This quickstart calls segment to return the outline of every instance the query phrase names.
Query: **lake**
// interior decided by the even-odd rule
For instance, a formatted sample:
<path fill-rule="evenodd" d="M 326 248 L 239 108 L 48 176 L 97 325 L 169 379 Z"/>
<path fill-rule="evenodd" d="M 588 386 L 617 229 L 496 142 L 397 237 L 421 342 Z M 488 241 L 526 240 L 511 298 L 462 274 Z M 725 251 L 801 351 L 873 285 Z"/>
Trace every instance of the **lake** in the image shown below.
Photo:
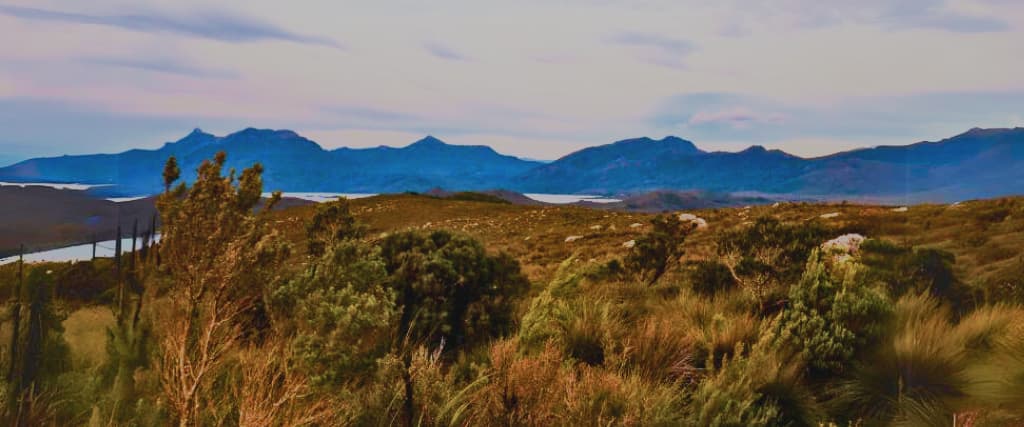
<path fill-rule="evenodd" d="M 92 258 L 92 244 L 88 243 L 26 254 L 25 262 L 55 262 L 84 261 Z M 524 195 L 531 199 L 546 203 L 559 204 L 568 204 L 583 201 L 595 203 L 614 203 L 622 200 L 595 195 L 547 194 L 531 193 Z M 319 203 L 331 201 L 341 196 L 351 199 L 365 198 L 379 195 L 372 193 L 343 193 L 321 192 L 283 192 L 282 196 L 312 201 Z M 18 183 L 0 182 L 0 185 L 29 186 L 36 185 L 60 189 L 77 190 L 85 190 L 99 186 L 94 185 L 67 183 Z M 98 243 L 96 253 L 97 257 L 112 257 L 114 252 L 115 239 Z M 136 197 L 118 197 L 106 199 L 116 202 L 124 202 L 141 199 L 147 196 Z M 0 258 L 0 265 L 17 261 L 17 256 Z M 122 239 L 123 250 L 127 251 L 131 246 L 131 238 Z M 263 193 L 263 197 L 269 197 L 271 193 Z"/>
<path fill-rule="evenodd" d="M 92 243 L 77 245 L 26 254 L 24 257 L 25 262 L 57 262 L 86 261 L 92 259 Z M 96 257 L 113 257 L 116 245 L 116 240 L 97 242 L 96 251 Z M 121 238 L 122 252 L 129 252 L 132 246 L 132 238 Z M 0 265 L 18 261 L 18 255 L 5 258 L 0 258 Z M 141 247 L 142 239 L 138 237 L 136 245 Z M 159 241 L 159 233 L 155 238 Z"/>

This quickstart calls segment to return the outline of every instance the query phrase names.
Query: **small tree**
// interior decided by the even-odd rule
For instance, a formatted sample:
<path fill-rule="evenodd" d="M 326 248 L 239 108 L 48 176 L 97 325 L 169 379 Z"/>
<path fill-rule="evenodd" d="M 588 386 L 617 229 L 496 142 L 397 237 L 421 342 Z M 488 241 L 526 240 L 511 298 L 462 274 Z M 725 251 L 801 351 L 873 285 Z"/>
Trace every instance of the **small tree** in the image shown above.
<path fill-rule="evenodd" d="M 321 256 L 329 246 L 335 243 L 348 239 L 363 237 L 365 227 L 357 223 L 351 212 L 348 200 L 342 196 L 335 201 L 321 204 L 317 206 L 317 210 L 311 222 L 307 227 L 308 250 L 310 256 Z"/>
<path fill-rule="evenodd" d="M 696 228 L 696 224 L 689 222 L 683 223 L 674 215 L 660 216 L 651 220 L 652 230 L 642 237 L 636 240 L 634 246 L 625 260 L 626 269 L 634 273 L 647 285 L 653 285 L 675 264 L 684 253 L 683 246 L 688 235 Z"/>
<path fill-rule="evenodd" d="M 389 235 L 382 244 L 382 254 L 389 277 L 387 284 L 395 293 L 399 314 L 394 348 L 401 356 L 403 368 L 402 377 L 404 388 L 403 425 L 412 427 L 415 411 L 412 366 L 413 343 L 426 343 L 430 346 L 458 350 L 468 345 L 506 334 L 512 329 L 515 301 L 528 290 L 529 284 L 520 271 L 518 262 L 505 253 L 490 257 L 479 242 L 469 237 L 440 230 L 429 233 L 405 232 Z"/>
<path fill-rule="evenodd" d="M 270 281 L 274 270 L 288 253 L 278 236 L 265 226 L 265 214 L 281 196 L 277 192 L 260 213 L 253 213 L 262 191 L 262 167 L 258 164 L 243 171 L 237 182 L 233 169 L 227 178 L 220 175 L 227 156 L 222 151 L 211 161 L 204 161 L 198 170 L 198 177 L 191 189 L 182 184 L 160 197 L 157 202 L 163 226 L 161 253 L 164 260 L 163 270 L 171 279 L 168 302 L 160 305 L 161 338 L 159 367 L 165 396 L 177 420 L 183 425 L 204 424 L 204 405 L 214 404 L 216 396 L 210 394 L 211 382 L 225 366 L 229 350 L 237 346 L 245 333 L 251 333 L 259 324 L 263 284 Z"/>
<path fill-rule="evenodd" d="M 172 184 L 180 178 L 180 169 L 174 156 L 171 156 L 166 163 L 163 172 L 163 176 L 165 188 L 165 193 L 169 193 Z"/>
<path fill-rule="evenodd" d="M 400 337 L 409 334 L 416 341 L 436 342 L 443 337 L 449 349 L 499 336 L 511 330 L 513 315 L 513 302 L 529 288 L 529 283 L 520 271 L 518 262 L 506 254 L 488 255 L 481 244 L 470 237 L 441 230 L 429 233 L 405 232 L 390 235 L 382 242 L 382 254 L 389 276 L 388 285 L 395 290 L 401 314 L 398 332 Z"/>
<path fill-rule="evenodd" d="M 804 224 L 787 224 L 770 217 L 761 217 L 748 227 L 723 233 L 716 241 L 718 255 L 737 283 L 757 301 L 761 312 L 780 309 L 785 301 L 785 285 L 799 280 L 803 266 L 811 251 L 818 247 L 831 233 L 827 228 L 815 222 Z"/>
<path fill-rule="evenodd" d="M 853 261 L 841 261 L 829 265 L 819 250 L 813 250 L 807 262 L 805 272 L 799 283 L 791 287 L 789 295 L 789 306 L 783 311 L 779 323 L 779 337 L 781 342 L 796 350 L 807 362 L 812 371 L 820 373 L 839 373 L 864 348 L 882 336 L 886 319 L 892 312 L 892 304 L 882 292 L 865 284 L 860 270 L 861 266 Z"/>
<path fill-rule="evenodd" d="M 53 299 L 54 279 L 50 270 L 38 267 L 30 269 L 22 294 L 16 303 L 21 305 L 21 312 L 26 316 L 11 320 L 20 321 L 20 328 L 13 328 L 19 334 L 12 336 L 12 347 L 8 355 L 18 355 L 10 360 L 12 376 L 8 385 L 7 396 L 9 400 L 5 418 L 9 425 L 25 426 L 33 424 L 29 415 L 33 406 L 43 402 L 34 402 L 39 394 L 48 387 L 52 387 L 57 376 L 69 368 L 70 353 L 62 335 L 64 315 L 57 307 Z"/>

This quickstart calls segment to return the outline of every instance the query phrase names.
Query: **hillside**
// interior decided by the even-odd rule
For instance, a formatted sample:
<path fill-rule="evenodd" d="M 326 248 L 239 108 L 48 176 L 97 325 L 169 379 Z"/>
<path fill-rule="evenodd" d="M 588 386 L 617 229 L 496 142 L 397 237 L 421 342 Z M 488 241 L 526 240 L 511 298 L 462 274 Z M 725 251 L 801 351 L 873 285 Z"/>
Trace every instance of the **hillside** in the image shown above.
<path fill-rule="evenodd" d="M 1017 256 L 1024 247 L 1024 197 L 966 202 L 954 205 L 932 204 L 913 206 L 904 211 L 893 206 L 826 203 L 782 203 L 724 208 L 710 207 L 685 210 L 706 219 L 709 225 L 704 232 L 697 233 L 687 242 L 689 260 L 715 257 L 714 242 L 722 233 L 747 227 L 757 218 L 769 217 L 790 223 L 821 223 L 839 232 L 850 231 L 914 246 L 946 250 L 956 256 L 956 267 L 961 276 L 981 287 L 998 286 L 1000 280 L 1020 280 L 1015 274 L 1024 266 Z M 404 230 L 448 229 L 467 233 L 480 239 L 493 251 L 507 251 L 517 258 L 535 281 L 548 281 L 563 260 L 575 254 L 580 262 L 598 263 L 629 252 L 622 244 L 649 230 L 648 222 L 656 214 L 637 212 L 611 211 L 580 206 L 534 206 L 444 199 L 418 195 L 383 195 L 350 201 L 354 214 L 369 226 L 369 235 L 374 236 Z M 304 239 L 305 228 L 298 226 L 310 220 L 317 207 L 310 205 L 275 212 L 278 226 L 294 243 Z M 584 238 L 568 244 L 565 238 L 578 235 Z M 834 218 L 819 218 L 827 213 L 840 213 Z"/>
<path fill-rule="evenodd" d="M 1001 406 L 1005 396 L 1018 388 L 1024 367 L 1014 355 L 1024 339 L 1017 325 L 1024 319 L 1024 260 L 1024 198 L 904 207 L 855 204 L 793 203 L 686 211 L 705 220 L 707 225 L 685 236 L 682 256 L 657 283 L 647 283 L 633 265 L 640 242 L 655 236 L 655 215 L 566 206 L 519 206 L 486 194 L 437 192 L 433 195 L 399 194 L 354 199 L 347 204 L 297 206 L 250 218 L 272 244 L 241 234 L 231 241 L 251 248 L 244 274 L 210 277 L 210 284 L 238 278 L 228 289 L 267 302 L 227 326 L 195 315 L 227 312 L 188 302 L 181 277 L 200 259 L 228 260 L 234 257 L 188 229 L 164 241 L 129 264 L 124 283 L 142 283 L 142 288 L 119 287 L 113 260 L 26 265 L 29 288 L 49 291 L 29 294 L 48 302 L 20 307 L 44 307 L 61 323 L 47 326 L 48 336 L 60 344 L 41 351 L 57 367 L 39 372 L 39 379 L 62 394 L 37 398 L 53 412 L 37 416 L 83 423 L 100 411 L 116 412 L 119 389 L 106 386 L 122 377 L 139 406 L 121 417 L 167 425 L 162 403 L 177 392 L 164 388 L 168 354 L 202 355 L 195 348 L 214 348 L 225 363 L 214 365 L 214 376 L 240 382 L 250 392 L 223 391 L 214 380 L 200 390 L 220 408 L 262 393 L 335 424 L 412 414 L 424 425 L 503 425 L 510 415 L 592 421 L 586 424 L 707 425 L 706 414 L 753 414 L 780 424 L 820 425 L 897 420 L 908 413 L 931 420 L 968 419 L 983 425 L 1017 425 L 1024 417 L 1017 404 Z M 413 349 L 392 343 L 404 324 L 393 303 L 439 314 L 416 321 L 429 323 Z M 310 237 L 344 231 L 349 218 L 360 223 L 356 236 L 334 241 L 327 252 L 313 256 Z M 230 340 L 209 345 L 162 339 L 173 331 L 207 331 Z M 0 297 L 17 302 L 18 265 L 0 265 Z M 856 232 L 868 240 L 818 257 L 826 240 Z M 93 381 L 78 380 L 125 362 L 124 354 L 140 354 L 136 368 Z M 487 339 L 460 340 L 451 325 L 506 325 L 508 329 L 470 329 Z M 755 265 L 730 277 L 728 244 L 741 243 L 738 262 Z M 131 292 L 136 321 L 120 313 L 116 292 Z M 210 293 L 208 301 L 249 308 L 232 294 Z M 123 337 L 160 350 L 139 352 L 114 345 Z M 142 323 L 152 334 L 116 335 Z M 196 222 L 217 230 L 215 211 Z M 190 250 L 184 259 L 172 249 L 187 239 Z M 472 310 L 459 312 L 460 296 L 474 302 Z M 822 349 L 805 337 L 837 343 Z M 309 233 L 317 223 L 337 226 Z M 721 401 L 743 404 L 722 408 Z"/>
<path fill-rule="evenodd" d="M 121 225 L 123 236 L 129 236 L 134 222 L 138 220 L 140 233 L 148 228 L 156 213 L 154 197 L 122 202 L 115 202 L 96 197 L 88 191 L 57 189 L 42 186 L 0 186 L 0 254 L 0 258 L 17 254 L 20 246 L 24 244 L 27 253 L 66 246 L 115 239 L 117 225 Z M 286 197 L 277 205 L 278 210 L 313 203 L 308 201 Z"/>

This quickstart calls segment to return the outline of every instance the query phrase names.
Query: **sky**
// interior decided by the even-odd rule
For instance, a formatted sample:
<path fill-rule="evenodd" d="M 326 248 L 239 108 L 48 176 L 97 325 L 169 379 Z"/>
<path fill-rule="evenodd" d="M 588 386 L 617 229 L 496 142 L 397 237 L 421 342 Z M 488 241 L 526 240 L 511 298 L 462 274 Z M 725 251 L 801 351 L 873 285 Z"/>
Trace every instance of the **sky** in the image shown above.
<path fill-rule="evenodd" d="M 247 127 L 291 129 L 327 147 L 405 146 L 429 133 L 453 144 L 486 144 L 503 153 L 534 159 L 554 159 L 581 148 L 633 137 L 677 135 L 709 150 L 738 151 L 754 143 L 808 157 L 861 147 L 943 139 L 975 127 L 1024 127 L 1024 0 L 635 0 L 524 0 L 504 2 L 474 0 L 298 1 L 89 0 L 0 0 L 0 147 L 0 165 L 35 156 L 121 151 L 130 148 L 156 148 L 197 128 L 221 135 Z"/>

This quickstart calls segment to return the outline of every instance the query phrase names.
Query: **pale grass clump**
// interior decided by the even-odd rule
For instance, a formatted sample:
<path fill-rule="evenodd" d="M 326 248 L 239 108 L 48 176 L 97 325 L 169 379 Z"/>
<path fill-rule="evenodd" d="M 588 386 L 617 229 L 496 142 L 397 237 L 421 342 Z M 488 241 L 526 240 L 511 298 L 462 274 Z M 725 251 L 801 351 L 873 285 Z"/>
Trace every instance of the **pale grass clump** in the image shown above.
<path fill-rule="evenodd" d="M 528 426 L 557 425 L 565 413 L 564 386 L 563 381 L 568 375 L 568 369 L 563 364 L 562 354 L 552 342 L 547 343 L 539 353 L 533 356 L 520 356 L 517 351 L 519 344 L 514 340 L 503 340 L 492 345 L 490 355 L 491 363 L 487 384 L 475 393 L 470 422 L 475 425 L 523 425 Z"/>
<path fill-rule="evenodd" d="M 409 350 L 408 369 L 405 361 L 396 354 L 388 354 L 378 360 L 373 380 L 367 383 L 355 382 L 330 392 L 335 396 L 330 401 L 337 417 L 332 422 L 343 419 L 348 425 L 371 426 L 388 426 L 403 425 L 407 421 L 418 426 L 457 426 L 470 425 L 470 409 L 474 402 L 475 395 L 486 381 L 484 377 L 473 378 L 468 381 L 460 381 L 447 365 L 441 346 L 432 350 L 423 346 Z M 411 409 L 406 407 L 405 379 L 406 373 L 412 385 Z"/>
<path fill-rule="evenodd" d="M 686 334 L 686 330 L 681 330 L 672 320 L 653 317 L 638 322 L 622 339 L 622 351 L 614 359 L 620 370 L 632 373 L 651 382 L 662 382 L 670 384 L 686 383 L 692 380 L 696 372 L 693 364 L 696 344 L 695 337 Z"/>
<path fill-rule="evenodd" d="M 289 357 L 285 352 L 270 345 L 262 349 L 254 348 L 244 349 L 238 353 L 239 377 L 233 382 L 232 395 L 238 406 L 238 427 L 272 426 L 291 427 L 328 424 L 341 425 L 341 420 L 333 409 L 336 405 L 326 396 L 315 394 L 307 378 L 290 369 L 287 365 Z"/>
<path fill-rule="evenodd" d="M 659 306 L 652 312 L 651 317 L 659 319 L 674 328 L 680 336 L 685 336 L 692 344 L 692 359 L 699 363 L 709 360 L 716 363 L 733 353 L 738 344 L 751 345 L 757 341 L 760 333 L 761 319 L 736 302 L 745 298 L 742 293 L 733 292 L 709 298 L 690 293 L 684 293 L 674 300 L 665 303 Z"/>
<path fill-rule="evenodd" d="M 531 355 L 518 353 L 515 340 L 506 340 L 494 344 L 491 349 L 491 367 L 486 374 L 487 382 L 474 393 L 473 405 L 469 406 L 469 425 L 494 426 L 516 425 L 531 426 L 562 425 L 677 425 L 682 406 L 681 389 L 672 386 L 651 384 L 634 375 L 622 376 L 614 371 L 582 364 L 570 365 L 554 343 L 549 343 L 538 353 Z"/>

